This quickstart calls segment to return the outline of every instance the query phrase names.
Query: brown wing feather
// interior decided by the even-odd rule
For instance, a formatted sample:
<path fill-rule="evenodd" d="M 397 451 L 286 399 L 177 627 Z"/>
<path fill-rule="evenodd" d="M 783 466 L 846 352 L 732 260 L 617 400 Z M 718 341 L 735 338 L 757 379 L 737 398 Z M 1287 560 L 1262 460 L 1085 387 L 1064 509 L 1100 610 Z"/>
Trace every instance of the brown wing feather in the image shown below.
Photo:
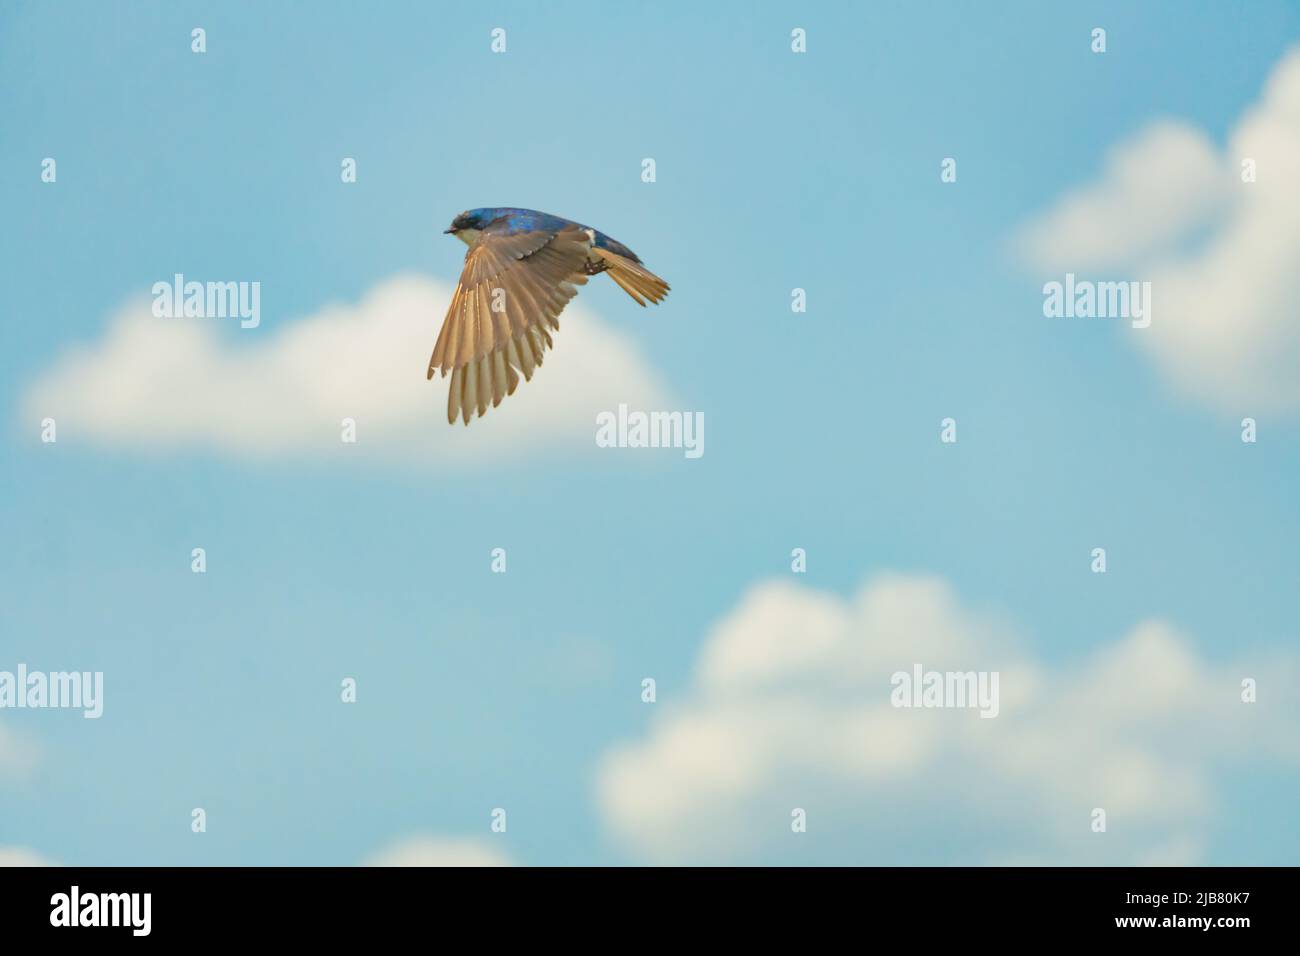
<path fill-rule="evenodd" d="M 465 265 L 429 362 L 427 377 L 432 378 L 436 370 L 451 377 L 448 402 L 448 422 L 460 416 L 467 425 L 476 410 L 480 416 L 516 389 L 520 371 L 527 382 L 542 361 L 542 352 L 553 343 L 548 330 L 559 330 L 558 315 L 586 280 L 583 270 L 591 245 L 590 235 L 574 226 L 554 232 L 532 232 L 504 235 L 485 231 L 467 253 Z"/>

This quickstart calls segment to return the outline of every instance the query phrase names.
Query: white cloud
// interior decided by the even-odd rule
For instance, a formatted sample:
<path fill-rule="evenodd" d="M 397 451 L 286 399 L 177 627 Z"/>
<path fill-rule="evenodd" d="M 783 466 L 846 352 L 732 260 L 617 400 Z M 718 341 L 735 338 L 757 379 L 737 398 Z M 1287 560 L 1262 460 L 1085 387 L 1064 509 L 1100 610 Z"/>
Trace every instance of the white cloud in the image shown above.
<path fill-rule="evenodd" d="M 1103 278 L 1148 280 L 1152 282 L 1153 320 L 1150 328 L 1131 333 L 1139 346 L 1148 350 L 1167 379 L 1178 389 L 1206 405 L 1234 416 L 1300 410 L 1300 312 L 1300 190 L 1295 189 L 1295 171 L 1300 168 L 1300 51 L 1292 51 L 1276 67 L 1259 102 L 1238 120 L 1225 150 L 1215 151 L 1204 135 L 1186 126 L 1158 123 L 1114 152 L 1100 181 L 1069 194 L 1021 231 L 1016 241 L 1028 262 L 1055 273 L 1103 268 L 1115 270 Z M 1241 182 L 1242 162 L 1250 158 L 1257 164 L 1257 182 Z"/>
<path fill-rule="evenodd" d="M 93 440 L 104 444 L 144 449 L 204 448 L 249 458 L 321 456 L 376 457 L 438 467 L 456 467 L 547 448 L 594 448 L 595 413 L 627 402 L 635 407 L 671 407 L 664 387 L 631 340 L 574 302 L 563 313 L 556 344 L 535 376 L 483 418 L 453 428 L 446 423 L 447 379 L 426 380 L 424 371 L 453 289 L 445 283 L 405 275 L 378 284 L 357 305 L 331 306 L 277 328 L 266 316 L 258 329 L 241 330 L 236 319 L 154 318 L 148 299 L 129 304 L 113 317 L 101 342 L 68 351 L 27 392 L 23 408 L 27 425 L 50 416 L 58 422 L 59 441 Z M 340 442 L 341 420 L 346 417 L 357 421 L 357 444 Z"/>
<path fill-rule="evenodd" d="M 849 853 L 844 862 L 915 863 L 915 847 L 945 844 L 938 862 L 992 863 L 1038 859 L 1059 863 L 1194 860 L 1216 809 L 1215 771 L 1234 758 L 1265 756 L 1300 764 L 1300 714 L 1268 688 L 1292 687 L 1300 672 L 1293 658 L 1226 667 L 1208 664 L 1168 625 L 1150 621 L 1084 660 L 1056 670 L 1035 659 L 1007 623 L 963 607 L 942 580 L 885 575 L 848 600 L 785 582 L 759 584 L 706 636 L 689 687 L 678 695 L 662 687 L 645 737 L 618 746 L 604 756 L 597 773 L 597 799 L 611 833 L 633 854 L 656 861 L 748 860 L 796 853 L 799 840 L 821 840 L 822 854 Z M 985 720 L 974 710 L 908 710 L 890 705 L 891 675 L 918 662 L 928 671 L 1000 671 L 1000 714 Z M 1259 704 L 1241 703 L 1240 680 L 1250 675 L 1266 686 Z M 796 806 L 808 811 L 808 834 L 792 835 L 789 815 Z M 1108 811 L 1108 833 L 1092 834 L 1089 814 L 1095 806 Z"/>
<path fill-rule="evenodd" d="M 512 862 L 504 852 L 488 845 L 484 840 L 465 838 L 438 838 L 426 835 L 416 835 L 401 840 L 383 849 L 366 860 L 362 865 L 389 867 L 488 867 L 511 866 Z"/>
<path fill-rule="evenodd" d="M 56 865 L 34 852 L 21 847 L 0 846 L 0 868 L 15 867 L 44 867 Z"/>
<path fill-rule="evenodd" d="M 1231 199 L 1235 174 L 1204 133 L 1183 124 L 1161 120 L 1109 153 L 1101 180 L 1064 195 L 1050 211 L 1024 228 L 1017 239 L 1023 258 L 1047 271 L 1084 270 L 1122 266 L 1157 250 L 1204 222 Z"/>

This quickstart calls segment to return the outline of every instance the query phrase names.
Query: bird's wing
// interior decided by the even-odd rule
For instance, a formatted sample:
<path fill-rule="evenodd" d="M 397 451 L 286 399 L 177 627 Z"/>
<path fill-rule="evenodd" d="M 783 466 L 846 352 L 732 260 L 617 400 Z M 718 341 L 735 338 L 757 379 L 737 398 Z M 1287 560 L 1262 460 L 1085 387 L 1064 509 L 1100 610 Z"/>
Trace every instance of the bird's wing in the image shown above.
<path fill-rule="evenodd" d="M 592 241 L 588 232 L 572 224 L 558 229 L 508 233 L 504 224 L 487 227 L 466 254 L 465 265 L 430 360 L 427 377 L 432 378 L 436 370 L 451 375 L 447 418 L 452 424 L 459 414 L 467 425 L 476 410 L 480 416 L 516 389 L 519 371 L 529 380 L 552 341 L 549 330 L 559 330 L 558 315 L 587 278 L 583 272 Z"/>

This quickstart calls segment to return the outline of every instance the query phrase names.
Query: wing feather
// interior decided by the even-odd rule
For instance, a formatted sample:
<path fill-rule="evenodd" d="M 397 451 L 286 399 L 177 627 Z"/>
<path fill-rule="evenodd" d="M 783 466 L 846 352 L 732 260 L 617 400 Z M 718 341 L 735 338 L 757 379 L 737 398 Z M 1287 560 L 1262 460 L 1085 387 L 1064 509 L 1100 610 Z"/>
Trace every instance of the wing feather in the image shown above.
<path fill-rule="evenodd" d="M 465 265 L 429 362 L 427 376 L 451 374 L 448 401 L 448 420 L 453 423 L 458 415 L 467 425 L 475 412 L 480 416 L 515 390 L 521 371 L 525 381 L 530 380 L 546 348 L 554 346 L 550 331 L 559 329 L 558 315 L 586 281 L 583 271 L 591 248 L 591 236 L 574 225 L 551 231 L 508 232 L 504 223 L 487 227 L 466 254 Z"/>

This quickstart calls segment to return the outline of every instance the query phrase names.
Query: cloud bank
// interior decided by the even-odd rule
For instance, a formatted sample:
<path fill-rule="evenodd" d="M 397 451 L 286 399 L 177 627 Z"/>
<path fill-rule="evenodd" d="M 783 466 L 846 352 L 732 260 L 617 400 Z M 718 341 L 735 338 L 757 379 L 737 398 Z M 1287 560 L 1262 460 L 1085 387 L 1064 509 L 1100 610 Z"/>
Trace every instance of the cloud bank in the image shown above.
<path fill-rule="evenodd" d="M 799 860 L 800 840 L 813 841 L 818 858 L 857 864 L 961 863 L 1196 863 L 1222 798 L 1217 773 L 1234 760 L 1270 759 L 1300 765 L 1300 713 L 1287 692 L 1300 672 L 1294 657 L 1224 666 L 1203 661 L 1186 638 L 1159 621 L 1144 622 L 1084 660 L 1056 669 L 1035 658 L 1007 623 L 963 606 L 941 579 L 883 575 L 848 599 L 783 582 L 759 584 L 705 637 L 690 685 L 680 693 L 661 687 L 646 734 L 605 753 L 596 775 L 597 802 L 612 835 L 633 857 L 658 862 Z M 932 671 L 1000 671 L 1000 714 L 988 720 L 975 709 L 902 709 L 891 706 L 891 676 L 918 663 Z M 1262 686 L 1258 703 L 1243 703 L 1241 680 L 1251 676 Z M 1107 811 L 1107 833 L 1091 831 L 1093 808 Z M 807 812 L 807 833 L 791 832 L 794 808 Z"/>
<path fill-rule="evenodd" d="M 453 288 L 446 284 L 415 275 L 380 282 L 356 305 L 332 306 L 276 329 L 265 319 L 258 330 L 242 330 L 230 319 L 154 317 L 147 299 L 117 311 L 100 342 L 68 351 L 26 391 L 23 411 L 25 427 L 54 417 L 60 442 L 92 441 L 103 445 L 152 450 L 201 449 L 252 459 L 351 456 L 451 468 L 549 449 L 594 448 L 595 414 L 626 401 L 636 407 L 671 407 L 665 386 L 643 360 L 632 340 L 575 303 L 565 310 L 544 366 L 496 409 L 467 428 L 446 423 L 447 380 L 426 381 L 424 371 Z M 356 444 L 341 441 L 344 418 L 356 420 Z"/>

